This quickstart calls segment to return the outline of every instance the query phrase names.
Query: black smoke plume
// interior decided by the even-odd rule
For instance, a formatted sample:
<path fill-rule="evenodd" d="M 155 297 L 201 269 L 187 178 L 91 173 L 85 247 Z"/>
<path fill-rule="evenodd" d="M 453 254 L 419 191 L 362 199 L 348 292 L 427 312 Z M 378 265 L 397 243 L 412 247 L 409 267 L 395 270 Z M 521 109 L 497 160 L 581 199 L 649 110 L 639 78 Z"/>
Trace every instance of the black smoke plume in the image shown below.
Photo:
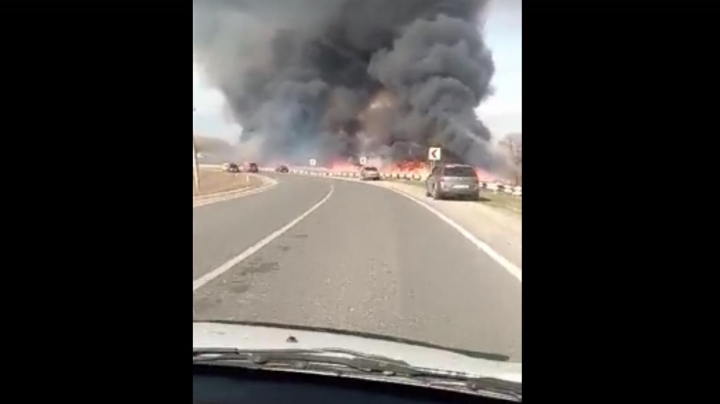
<path fill-rule="evenodd" d="M 225 94 L 234 117 L 244 129 L 242 140 L 262 138 L 262 159 L 282 158 L 289 159 L 356 157 L 360 154 L 394 159 L 423 158 L 428 146 L 442 146 L 449 158 L 487 167 L 493 164 L 488 149 L 489 131 L 475 116 L 474 109 L 491 91 L 489 85 L 495 66 L 480 33 L 481 19 L 486 0 L 210 0 L 195 2 L 193 43 L 195 58 L 213 84 Z M 371 110 L 374 99 L 387 92 L 391 101 L 376 111 Z"/>

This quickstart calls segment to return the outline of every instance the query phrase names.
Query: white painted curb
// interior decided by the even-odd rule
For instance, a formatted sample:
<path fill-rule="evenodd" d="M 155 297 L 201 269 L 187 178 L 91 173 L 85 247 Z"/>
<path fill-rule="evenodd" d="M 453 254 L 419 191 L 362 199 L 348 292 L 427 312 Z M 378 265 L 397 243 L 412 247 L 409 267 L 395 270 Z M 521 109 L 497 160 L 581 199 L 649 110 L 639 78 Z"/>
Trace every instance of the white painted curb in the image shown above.
<path fill-rule="evenodd" d="M 261 178 L 264 184 L 255 188 L 244 188 L 235 190 L 225 191 L 213 194 L 194 197 L 193 202 L 193 208 L 195 208 L 212 204 L 255 194 L 260 193 L 275 187 L 278 183 L 276 180 L 263 176 L 255 176 Z"/>

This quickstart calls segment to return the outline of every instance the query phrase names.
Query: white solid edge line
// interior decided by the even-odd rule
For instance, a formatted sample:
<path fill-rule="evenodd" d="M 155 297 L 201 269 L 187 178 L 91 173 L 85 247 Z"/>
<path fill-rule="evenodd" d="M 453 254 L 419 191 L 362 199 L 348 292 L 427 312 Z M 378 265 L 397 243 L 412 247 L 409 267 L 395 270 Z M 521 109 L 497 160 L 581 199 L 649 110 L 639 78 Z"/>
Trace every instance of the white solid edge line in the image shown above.
<path fill-rule="evenodd" d="M 224 273 L 236 265 L 243 261 L 286 232 L 296 225 L 302 220 L 325 203 L 330 198 L 334 191 L 335 187 L 331 184 L 331 188 L 327 195 L 320 201 L 298 217 L 278 230 L 272 233 L 257 243 L 220 266 L 197 279 L 193 281 L 193 292 Z"/>
<path fill-rule="evenodd" d="M 388 189 L 411 200 L 416 203 L 422 206 L 454 228 L 477 247 L 493 259 L 521 282 L 522 282 L 522 270 L 494 250 L 490 246 L 476 238 L 474 235 L 451 219 L 446 216 L 433 207 L 421 201 L 414 197 L 393 188 L 387 188 L 383 186 L 375 185 L 383 188 Z"/>
<path fill-rule="evenodd" d="M 522 270 L 511 262 L 498 253 L 485 243 L 476 238 L 474 235 L 451 219 L 446 216 L 433 207 L 416 198 L 396 189 L 371 182 L 364 182 L 341 178 L 336 178 L 341 180 L 375 186 L 379 188 L 389 190 L 406 198 L 416 203 L 425 208 L 459 232 L 468 240 L 493 259 L 522 283 Z"/>

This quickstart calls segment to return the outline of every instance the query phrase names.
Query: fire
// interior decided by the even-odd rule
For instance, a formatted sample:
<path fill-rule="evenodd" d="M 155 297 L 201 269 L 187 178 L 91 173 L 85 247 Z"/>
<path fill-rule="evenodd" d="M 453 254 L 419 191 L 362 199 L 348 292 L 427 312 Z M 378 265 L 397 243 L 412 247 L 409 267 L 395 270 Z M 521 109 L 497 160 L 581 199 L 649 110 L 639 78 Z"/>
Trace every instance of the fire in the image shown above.
<path fill-rule="evenodd" d="M 419 176 L 424 180 L 430 173 L 431 169 L 430 163 L 423 161 L 404 161 L 392 163 L 383 163 L 379 161 L 374 161 L 370 158 L 366 165 L 376 167 L 383 174 L 387 174 L 393 176 L 397 175 L 401 177 L 410 176 Z M 362 165 L 345 162 L 336 162 L 328 166 L 329 171 L 344 172 L 357 172 L 361 169 Z M 487 171 L 476 167 L 475 172 L 480 182 L 504 182 L 499 179 Z"/>
<path fill-rule="evenodd" d="M 391 165 L 390 173 L 397 173 L 401 175 L 405 174 L 414 175 L 419 175 L 424 178 L 428 176 L 431 171 L 429 163 L 421 161 L 405 161 L 401 162 L 395 163 Z"/>
<path fill-rule="evenodd" d="M 479 181 L 482 182 L 499 182 L 499 180 L 494 176 L 488 172 L 484 170 L 479 168 L 475 168 L 475 171 Z"/>
<path fill-rule="evenodd" d="M 423 161 L 413 161 L 389 162 L 376 159 L 370 158 L 365 165 L 375 167 L 383 174 L 388 175 L 393 177 L 397 176 L 403 178 L 412 177 L 417 179 L 419 177 L 424 180 L 430 174 L 431 170 L 429 162 Z M 322 167 L 315 167 L 318 169 L 341 173 L 358 173 L 364 165 L 341 160 L 332 162 Z M 491 183 L 505 183 L 487 171 L 476 167 L 475 171 L 479 181 Z"/>
<path fill-rule="evenodd" d="M 383 163 L 379 161 L 372 161 L 375 159 L 370 159 L 366 165 L 376 167 L 381 173 L 393 175 L 395 174 L 404 175 L 419 175 L 425 177 L 430 173 L 430 168 L 428 163 L 420 161 L 408 161 L 392 163 Z M 344 162 L 335 162 L 329 165 L 329 171 L 346 172 L 356 172 L 360 170 L 363 165 Z"/>

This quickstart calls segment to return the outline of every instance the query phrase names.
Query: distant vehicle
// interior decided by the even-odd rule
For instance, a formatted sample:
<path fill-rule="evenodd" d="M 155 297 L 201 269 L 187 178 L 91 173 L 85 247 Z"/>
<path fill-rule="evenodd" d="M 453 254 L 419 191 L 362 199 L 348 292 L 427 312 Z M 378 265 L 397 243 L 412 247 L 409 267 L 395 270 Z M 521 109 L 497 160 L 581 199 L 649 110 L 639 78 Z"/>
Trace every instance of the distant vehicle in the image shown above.
<path fill-rule="evenodd" d="M 276 168 L 276 172 L 281 173 L 288 173 L 289 171 L 288 167 L 284 165 L 282 165 Z"/>
<path fill-rule="evenodd" d="M 474 168 L 470 165 L 458 164 L 437 165 L 426 180 L 426 196 L 430 196 L 434 199 L 440 199 L 448 197 L 463 198 L 469 198 L 473 200 L 478 200 L 480 188 L 478 179 Z"/>
<path fill-rule="evenodd" d="M 258 165 L 255 163 L 248 163 L 247 170 L 248 172 L 253 173 L 258 173 L 259 171 Z"/>
<path fill-rule="evenodd" d="M 380 174 L 377 168 L 372 166 L 363 166 L 360 172 L 360 176 L 361 180 L 379 180 L 380 178 Z"/>
<path fill-rule="evenodd" d="M 225 164 L 224 165 L 225 171 L 232 173 L 236 173 L 240 172 L 240 170 L 237 164 L 233 163 L 227 163 Z"/>

